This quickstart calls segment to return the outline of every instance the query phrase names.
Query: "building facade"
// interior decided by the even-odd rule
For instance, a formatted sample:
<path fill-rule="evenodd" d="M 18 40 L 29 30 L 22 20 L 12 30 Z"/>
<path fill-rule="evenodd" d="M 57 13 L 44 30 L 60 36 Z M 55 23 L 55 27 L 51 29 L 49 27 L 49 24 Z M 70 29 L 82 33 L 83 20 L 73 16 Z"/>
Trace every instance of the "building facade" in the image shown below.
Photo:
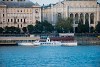
<path fill-rule="evenodd" d="M 41 21 L 41 6 L 38 5 L 38 3 L 34 3 L 28 0 L 3 0 L 1 1 L 0 2 L 0 27 L 4 28 L 4 27 L 8 26 L 6 27 L 11 27 L 12 26 L 21 28 L 26 27 L 28 26 L 26 25 L 35 25 L 35 24 L 37 20 L 40 21 Z"/>
<path fill-rule="evenodd" d="M 42 17 L 43 20 L 48 20 L 48 22 L 49 22 L 54 25 L 55 25 L 58 19 L 57 20 L 58 16 L 62 16 L 60 17 L 65 18 L 69 17 L 73 18 L 73 25 L 74 31 L 78 29 L 77 28 L 79 21 L 83 22 L 84 25 L 86 23 L 84 22 L 89 22 L 89 26 L 91 29 L 95 28 L 96 25 L 99 20 L 100 22 L 100 6 L 98 2 L 97 4 L 97 0 L 64 0 L 64 1 L 56 3 L 57 4 L 51 4 L 47 6 L 43 6 L 42 9 L 42 15 L 43 19 Z"/>

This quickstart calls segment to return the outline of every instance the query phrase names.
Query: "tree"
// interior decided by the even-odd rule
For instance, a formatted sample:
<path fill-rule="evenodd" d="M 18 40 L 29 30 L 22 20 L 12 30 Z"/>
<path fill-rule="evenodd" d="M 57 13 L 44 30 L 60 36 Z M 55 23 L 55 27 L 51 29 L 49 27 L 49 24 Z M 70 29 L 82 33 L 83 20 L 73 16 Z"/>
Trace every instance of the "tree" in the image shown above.
<path fill-rule="evenodd" d="M 64 18 L 59 18 L 55 26 L 57 31 L 57 32 L 61 33 L 64 32 L 62 33 L 67 32 L 73 32 L 73 22 L 71 18 L 66 18 L 62 19 Z"/>
<path fill-rule="evenodd" d="M 66 21 L 65 22 L 68 32 L 73 32 L 73 19 L 72 18 L 68 18 L 64 20 Z"/>
<path fill-rule="evenodd" d="M 90 30 L 89 26 L 89 23 L 87 19 L 85 22 L 85 32 L 89 33 L 89 28 Z"/>
<path fill-rule="evenodd" d="M 22 29 L 25 34 L 27 31 L 27 29 L 28 28 L 24 27 Z"/>
<path fill-rule="evenodd" d="M 20 33 L 21 32 L 20 28 L 16 27 L 15 28 L 16 33 Z M 15 32 L 14 31 L 14 33 L 15 33 Z"/>
<path fill-rule="evenodd" d="M 43 29 L 42 22 L 36 21 L 35 30 L 34 28 L 35 33 L 42 33 Z"/>
<path fill-rule="evenodd" d="M 12 26 L 10 27 L 5 27 L 5 32 L 8 33 L 12 34 L 19 33 L 21 32 L 20 28 Z"/>
<path fill-rule="evenodd" d="M 62 28 L 63 30 L 64 24 L 63 19 L 59 17 L 58 18 L 57 22 L 55 26 L 55 27 L 58 33 L 62 33 L 63 32 Z"/>
<path fill-rule="evenodd" d="M 27 28 L 29 33 L 33 33 L 34 31 L 34 26 L 32 25 L 28 25 Z"/>
<path fill-rule="evenodd" d="M 53 30 L 54 32 L 54 26 L 53 28 L 52 24 L 50 24 L 46 19 L 43 23 L 42 21 L 43 30 L 44 32 L 49 33 L 50 31 L 50 34 Z"/>
<path fill-rule="evenodd" d="M 1 26 L 0 29 L 0 33 L 3 33 L 4 30 Z"/>
<path fill-rule="evenodd" d="M 78 27 L 78 33 L 85 33 L 86 29 L 85 30 L 85 25 L 80 21 L 79 20 Z"/>
<path fill-rule="evenodd" d="M 51 25 L 53 24 L 51 24 L 47 21 L 46 20 L 41 22 L 37 21 L 36 20 L 35 31 L 37 33 L 49 33 L 50 32 L 51 33 L 54 29 L 55 28 Z"/>
<path fill-rule="evenodd" d="M 95 29 L 97 33 L 100 33 L 100 20 L 96 26 L 96 29 Z"/>
<path fill-rule="evenodd" d="M 95 31 L 94 27 L 91 27 L 90 30 L 91 33 L 95 32 Z"/>

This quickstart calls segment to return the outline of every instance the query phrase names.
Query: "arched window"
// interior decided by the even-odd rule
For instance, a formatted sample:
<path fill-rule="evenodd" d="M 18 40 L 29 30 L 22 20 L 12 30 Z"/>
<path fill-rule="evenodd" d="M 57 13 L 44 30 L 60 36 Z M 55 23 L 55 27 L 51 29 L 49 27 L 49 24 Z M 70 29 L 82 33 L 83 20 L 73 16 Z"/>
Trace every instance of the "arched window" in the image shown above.
<path fill-rule="evenodd" d="M 16 20 L 19 22 L 19 19 Z"/>
<path fill-rule="evenodd" d="M 22 18 L 21 21 L 22 23 Z"/>
<path fill-rule="evenodd" d="M 9 23 L 9 18 L 8 21 Z"/>
<path fill-rule="evenodd" d="M 73 23 L 73 14 L 71 12 L 70 17 Z"/>
<path fill-rule="evenodd" d="M 21 23 L 21 27 L 22 29 L 22 25 Z"/>
<path fill-rule="evenodd" d="M 26 23 L 25 18 L 24 19 L 24 23 Z"/>
<path fill-rule="evenodd" d="M 18 27 L 19 29 L 19 25 L 18 23 Z"/>
<path fill-rule="evenodd" d="M 70 17 L 71 18 L 73 19 L 73 14 L 71 12 Z"/>
<path fill-rule="evenodd" d="M 80 15 L 80 22 L 83 23 L 84 16 L 82 12 Z"/>
<path fill-rule="evenodd" d="M 57 16 L 58 19 L 61 19 L 62 18 L 62 14 L 60 13 L 58 13 Z M 49 17 L 48 16 L 48 18 L 49 18 Z"/>
<path fill-rule="evenodd" d="M 93 24 L 94 24 L 94 14 L 92 12 L 90 15 L 90 23 Z"/>
<path fill-rule="evenodd" d="M 11 19 L 11 22 L 13 22 L 13 19 Z"/>
<path fill-rule="evenodd" d="M 76 13 L 75 16 L 75 24 L 78 24 L 79 20 L 78 22 L 78 13 Z"/>
<path fill-rule="evenodd" d="M 85 15 L 85 23 L 87 23 L 88 22 L 89 24 L 89 14 L 87 12 Z"/>

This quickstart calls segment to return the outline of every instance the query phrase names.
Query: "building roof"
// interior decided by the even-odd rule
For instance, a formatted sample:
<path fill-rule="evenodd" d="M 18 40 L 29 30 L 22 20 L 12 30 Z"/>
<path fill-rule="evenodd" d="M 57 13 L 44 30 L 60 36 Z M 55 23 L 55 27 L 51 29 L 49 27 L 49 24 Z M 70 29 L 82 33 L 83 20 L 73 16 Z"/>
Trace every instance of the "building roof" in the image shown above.
<path fill-rule="evenodd" d="M 34 3 L 30 1 L 26 2 L 6 2 L 2 1 L 1 0 L 0 5 L 5 5 L 9 8 L 29 8 L 33 6 L 40 6 L 38 5 L 40 4 L 37 5 L 37 2 L 35 5 Z"/>
<path fill-rule="evenodd" d="M 50 4 L 45 6 L 44 4 L 42 7 L 42 8 L 46 8 L 45 9 L 52 6 L 53 5 L 54 6 L 56 4 Z"/>

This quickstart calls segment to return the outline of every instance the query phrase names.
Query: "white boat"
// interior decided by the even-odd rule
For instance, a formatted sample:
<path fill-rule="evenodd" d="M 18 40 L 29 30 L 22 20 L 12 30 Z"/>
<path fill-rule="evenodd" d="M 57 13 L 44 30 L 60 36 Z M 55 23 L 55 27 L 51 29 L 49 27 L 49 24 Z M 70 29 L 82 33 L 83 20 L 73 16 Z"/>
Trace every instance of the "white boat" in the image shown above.
<path fill-rule="evenodd" d="M 47 38 L 45 42 L 36 41 L 32 44 L 36 45 L 47 46 L 61 46 L 62 45 L 60 41 L 50 41 L 50 38 Z"/>
<path fill-rule="evenodd" d="M 18 45 L 25 46 L 32 46 L 33 44 L 34 43 L 24 42 L 20 42 L 22 43 L 18 43 Z"/>
<path fill-rule="evenodd" d="M 45 42 L 36 41 L 32 44 L 36 45 L 47 46 L 77 46 L 77 41 L 70 42 L 66 42 L 56 41 L 50 41 L 50 38 L 47 38 Z"/>
<path fill-rule="evenodd" d="M 62 46 L 77 46 L 78 45 L 77 41 L 74 41 L 70 42 L 62 42 Z"/>

